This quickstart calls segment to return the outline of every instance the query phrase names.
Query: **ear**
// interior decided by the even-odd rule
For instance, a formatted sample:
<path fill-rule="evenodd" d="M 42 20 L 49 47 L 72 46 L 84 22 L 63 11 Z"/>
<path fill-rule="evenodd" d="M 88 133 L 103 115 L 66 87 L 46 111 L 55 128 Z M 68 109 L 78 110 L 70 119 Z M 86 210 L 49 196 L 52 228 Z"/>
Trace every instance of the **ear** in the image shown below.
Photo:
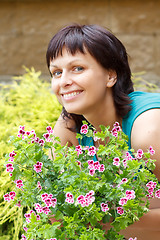
<path fill-rule="evenodd" d="M 115 70 L 109 70 L 108 73 L 108 77 L 106 86 L 109 87 L 109 88 L 114 86 L 114 85 L 117 81 L 117 74 Z"/>

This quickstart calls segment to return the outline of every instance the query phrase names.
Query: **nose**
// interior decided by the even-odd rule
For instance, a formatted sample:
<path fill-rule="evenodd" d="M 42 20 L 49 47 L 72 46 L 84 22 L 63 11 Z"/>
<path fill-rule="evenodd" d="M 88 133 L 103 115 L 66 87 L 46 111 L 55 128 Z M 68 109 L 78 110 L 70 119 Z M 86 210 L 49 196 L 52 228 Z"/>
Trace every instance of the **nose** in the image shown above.
<path fill-rule="evenodd" d="M 72 85 L 72 80 L 69 73 L 67 71 L 63 71 L 60 79 L 60 86 L 62 87 L 66 87 Z"/>

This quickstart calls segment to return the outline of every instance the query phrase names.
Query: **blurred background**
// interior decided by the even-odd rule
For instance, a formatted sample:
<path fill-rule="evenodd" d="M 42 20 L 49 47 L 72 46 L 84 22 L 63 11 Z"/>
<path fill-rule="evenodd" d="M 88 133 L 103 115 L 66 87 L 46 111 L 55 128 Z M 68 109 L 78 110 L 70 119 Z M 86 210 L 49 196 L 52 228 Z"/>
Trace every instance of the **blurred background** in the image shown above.
<path fill-rule="evenodd" d="M 74 0 L 27 0 L 0 0 L 0 83 L 10 81 L 12 75 L 18 75 L 24 73 L 23 65 L 29 68 L 33 66 L 36 71 L 41 71 L 45 79 L 50 79 L 46 64 L 45 55 L 48 43 L 54 34 L 62 27 L 71 23 L 92 24 L 97 24 L 106 27 L 114 33 L 124 44 L 130 57 L 129 59 L 132 72 L 138 72 L 145 71 L 144 79 L 156 83 L 160 83 L 160 0 Z"/>

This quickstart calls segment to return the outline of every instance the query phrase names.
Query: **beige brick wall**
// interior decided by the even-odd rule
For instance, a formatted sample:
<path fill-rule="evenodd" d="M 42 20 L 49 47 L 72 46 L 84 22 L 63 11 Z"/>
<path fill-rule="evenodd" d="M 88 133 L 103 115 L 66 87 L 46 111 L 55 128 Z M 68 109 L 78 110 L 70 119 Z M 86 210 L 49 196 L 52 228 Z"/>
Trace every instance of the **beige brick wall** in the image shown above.
<path fill-rule="evenodd" d="M 22 74 L 24 71 L 22 65 L 30 68 L 32 65 L 37 71 L 41 70 L 44 75 L 48 75 L 45 59 L 45 54 L 48 43 L 51 38 L 56 31 L 65 25 L 75 22 L 86 24 L 99 24 L 109 28 L 124 44 L 130 57 L 131 68 L 133 72 L 142 71 L 146 71 L 146 78 L 154 80 L 155 79 L 160 82 L 160 0 L 85 0 L 60 0 L 62 1 L 54 0 L 36 0 L 32 1 L 26 0 L 0 0 L 0 75 L 13 75 Z"/>

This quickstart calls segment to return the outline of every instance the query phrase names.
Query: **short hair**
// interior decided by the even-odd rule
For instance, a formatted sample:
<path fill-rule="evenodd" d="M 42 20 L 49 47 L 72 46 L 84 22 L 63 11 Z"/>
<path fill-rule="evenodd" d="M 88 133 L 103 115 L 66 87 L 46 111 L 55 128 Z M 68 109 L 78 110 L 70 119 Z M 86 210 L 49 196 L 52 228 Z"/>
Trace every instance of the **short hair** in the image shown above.
<path fill-rule="evenodd" d="M 63 46 L 67 51 L 73 55 L 77 52 L 85 53 L 86 49 L 102 67 L 108 70 L 114 70 L 117 75 L 117 81 L 112 88 L 113 97 L 117 115 L 123 118 L 131 109 L 131 101 L 128 94 L 134 91 L 133 88 L 133 83 L 131 79 L 131 72 L 128 61 L 128 56 L 126 50 L 124 46 L 118 38 L 109 31 L 101 26 L 95 25 L 84 25 L 74 24 L 63 28 L 57 33 L 53 37 L 49 43 L 46 55 L 47 63 L 49 69 L 51 59 L 55 59 L 59 54 L 62 55 Z M 62 112 L 62 116 L 64 119 L 73 118 L 76 124 L 75 128 L 79 130 L 81 125 L 84 118 L 83 116 L 67 112 L 63 106 Z"/>

